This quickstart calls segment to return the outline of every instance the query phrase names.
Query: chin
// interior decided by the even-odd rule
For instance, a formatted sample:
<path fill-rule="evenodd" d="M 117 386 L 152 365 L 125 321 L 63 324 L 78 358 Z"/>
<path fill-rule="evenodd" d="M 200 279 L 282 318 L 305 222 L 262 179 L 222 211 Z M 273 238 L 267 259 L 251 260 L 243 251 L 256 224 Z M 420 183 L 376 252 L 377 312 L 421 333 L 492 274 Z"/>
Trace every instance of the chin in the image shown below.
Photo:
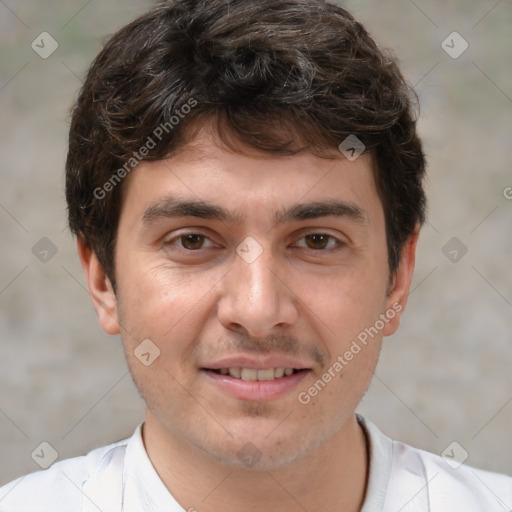
<path fill-rule="evenodd" d="M 329 436 L 324 433 L 318 433 L 309 437 L 304 437 L 304 428 L 299 432 L 283 431 L 279 437 L 275 431 L 277 425 L 274 421 L 269 429 L 269 423 L 264 424 L 264 428 L 257 428 L 254 424 L 250 426 L 245 422 L 245 426 L 239 425 L 235 431 L 240 433 L 217 443 L 212 442 L 196 445 L 209 456 L 214 458 L 223 464 L 237 470 L 244 469 L 250 471 L 274 471 L 285 467 L 299 461 L 315 451 Z"/>
<path fill-rule="evenodd" d="M 234 469 L 241 470 L 241 469 L 254 472 L 261 472 L 274 471 L 280 469 L 296 462 L 303 458 L 306 454 L 296 445 L 285 450 L 281 447 L 277 449 L 275 447 L 257 446 L 251 442 L 246 442 L 244 445 L 222 449 L 217 446 L 205 450 L 208 455 L 215 458 L 220 462 L 227 466 Z"/>

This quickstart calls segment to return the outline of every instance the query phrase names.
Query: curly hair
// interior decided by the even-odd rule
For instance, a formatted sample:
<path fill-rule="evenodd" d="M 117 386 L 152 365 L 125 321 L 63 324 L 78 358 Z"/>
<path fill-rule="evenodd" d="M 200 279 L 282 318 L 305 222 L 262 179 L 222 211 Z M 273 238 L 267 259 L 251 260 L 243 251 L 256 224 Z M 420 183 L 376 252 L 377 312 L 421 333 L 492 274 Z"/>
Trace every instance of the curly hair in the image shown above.
<path fill-rule="evenodd" d="M 171 0 L 155 7 L 118 31 L 106 44 L 90 68 L 72 113 L 66 169 L 66 192 L 70 229 L 92 248 L 115 288 L 114 252 L 123 188 L 123 178 L 139 161 L 164 159 L 191 140 L 201 123 L 213 120 L 223 141 L 234 151 L 240 151 L 240 141 L 259 150 L 280 155 L 292 155 L 306 150 L 323 158 L 343 157 L 337 148 L 349 135 L 356 135 L 372 158 L 376 186 L 384 209 L 390 273 L 398 267 L 401 250 L 417 224 L 425 221 L 426 200 L 423 185 L 425 159 L 416 130 L 417 98 L 402 76 L 396 60 L 390 53 L 380 49 L 363 26 L 341 7 L 322 0 Z"/>

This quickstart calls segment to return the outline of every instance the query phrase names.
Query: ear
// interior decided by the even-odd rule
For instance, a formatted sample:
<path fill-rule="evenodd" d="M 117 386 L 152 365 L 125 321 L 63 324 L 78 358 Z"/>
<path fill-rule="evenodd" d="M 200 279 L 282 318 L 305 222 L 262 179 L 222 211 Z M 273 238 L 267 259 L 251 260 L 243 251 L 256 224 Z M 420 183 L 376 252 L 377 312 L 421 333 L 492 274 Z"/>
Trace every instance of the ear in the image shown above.
<path fill-rule="evenodd" d="M 115 335 L 120 333 L 118 318 L 117 303 L 115 294 L 110 280 L 105 273 L 95 253 L 89 247 L 83 238 L 78 237 L 77 243 L 78 253 L 85 275 L 91 299 L 99 320 L 100 325 L 104 332 L 111 335 Z"/>
<path fill-rule="evenodd" d="M 419 237 L 420 225 L 418 224 L 410 238 L 407 241 L 402 249 L 398 268 L 395 272 L 388 296 L 386 300 L 386 315 L 389 320 L 386 324 L 383 332 L 384 336 L 389 336 L 395 333 L 399 326 L 401 317 L 405 309 L 408 300 L 415 264 L 416 245 Z"/>

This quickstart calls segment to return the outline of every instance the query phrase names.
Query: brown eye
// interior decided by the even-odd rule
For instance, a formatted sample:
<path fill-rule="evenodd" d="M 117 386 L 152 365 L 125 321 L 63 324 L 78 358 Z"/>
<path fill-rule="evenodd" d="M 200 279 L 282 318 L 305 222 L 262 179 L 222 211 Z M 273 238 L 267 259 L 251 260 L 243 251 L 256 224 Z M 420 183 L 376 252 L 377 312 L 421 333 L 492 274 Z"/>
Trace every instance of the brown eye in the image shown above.
<path fill-rule="evenodd" d="M 330 235 L 320 234 L 311 234 L 313 235 L 308 235 L 304 237 L 306 241 L 306 245 L 311 249 L 318 250 L 325 249 L 332 238 Z"/>
<path fill-rule="evenodd" d="M 176 251 L 176 254 L 192 256 L 192 252 L 197 252 L 200 256 L 205 250 L 219 247 L 206 235 L 204 235 L 199 232 L 190 231 L 186 232 L 181 231 L 181 233 L 176 233 L 174 237 L 165 239 L 163 240 L 165 249 L 168 251 Z"/>
<path fill-rule="evenodd" d="M 179 239 L 183 248 L 190 250 L 196 250 L 201 249 L 203 245 L 205 240 L 205 236 L 197 234 L 188 234 L 186 235 L 182 235 Z"/>

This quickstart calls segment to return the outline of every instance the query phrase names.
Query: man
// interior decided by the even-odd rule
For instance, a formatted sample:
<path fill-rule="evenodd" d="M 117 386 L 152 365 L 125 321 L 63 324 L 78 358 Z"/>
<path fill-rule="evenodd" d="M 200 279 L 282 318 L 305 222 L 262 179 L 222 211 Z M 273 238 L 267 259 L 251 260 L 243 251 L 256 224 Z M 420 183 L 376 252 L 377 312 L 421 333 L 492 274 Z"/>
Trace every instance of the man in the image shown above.
<path fill-rule="evenodd" d="M 355 411 L 373 376 L 383 337 L 395 333 L 407 302 L 420 227 L 425 218 L 424 157 L 416 132 L 412 96 L 397 66 L 345 10 L 320 0 L 173 0 L 157 7 L 116 33 L 93 63 L 74 109 L 70 132 L 66 187 L 70 227 L 77 236 L 78 250 L 101 327 L 111 335 L 121 334 L 131 375 L 146 404 L 146 419 L 132 437 L 11 482 L 0 490 L 0 511 L 260 511 L 428 511 L 503 511 L 512 507 L 512 478 L 464 466 L 454 470 L 439 457 L 391 440 Z"/>

